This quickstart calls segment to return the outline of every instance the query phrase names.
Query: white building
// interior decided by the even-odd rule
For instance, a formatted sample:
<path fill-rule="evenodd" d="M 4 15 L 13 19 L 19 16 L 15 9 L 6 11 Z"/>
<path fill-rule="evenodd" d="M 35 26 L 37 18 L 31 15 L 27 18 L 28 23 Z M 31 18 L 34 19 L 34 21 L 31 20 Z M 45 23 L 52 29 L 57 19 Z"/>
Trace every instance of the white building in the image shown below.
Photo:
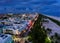
<path fill-rule="evenodd" d="M 12 39 L 11 35 L 5 34 L 0 34 L 0 43 L 12 43 Z"/>
<path fill-rule="evenodd" d="M 4 33 L 8 32 L 6 33 L 18 34 L 23 31 L 27 29 L 27 31 L 30 26 L 31 23 L 32 24 L 35 20 L 37 18 L 34 18 L 38 15 L 36 14 L 37 15 L 32 14 L 28 15 L 30 14 L 27 15 L 23 14 L 21 18 L 19 17 L 11 17 L 4 21 L 3 19 L 3 22 L 5 22 L 5 27 L 3 27 L 3 33 Z M 8 20 L 8 21 L 7 22 L 7 20 Z M 32 23 L 32 21 L 33 21 L 33 22 Z M 31 26 L 32 26 L 33 25 L 31 25 Z"/>
<path fill-rule="evenodd" d="M 25 21 L 20 21 L 22 22 L 18 24 L 18 23 L 12 25 L 14 26 L 5 26 L 3 29 L 3 33 L 9 33 L 12 34 L 10 33 L 15 34 L 20 34 L 21 31 L 26 30 L 26 28 L 28 24 L 29 23 Z"/>
<path fill-rule="evenodd" d="M 7 27 L 3 28 L 3 33 L 10 34 L 18 34 L 18 29 L 17 29 L 12 26 L 5 26 Z"/>

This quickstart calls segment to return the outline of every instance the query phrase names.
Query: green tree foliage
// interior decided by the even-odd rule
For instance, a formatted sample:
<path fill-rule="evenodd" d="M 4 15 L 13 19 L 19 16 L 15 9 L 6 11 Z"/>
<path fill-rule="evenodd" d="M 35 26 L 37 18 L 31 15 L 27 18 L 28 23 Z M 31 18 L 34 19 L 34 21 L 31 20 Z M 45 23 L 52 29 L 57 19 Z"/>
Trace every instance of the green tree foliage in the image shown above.
<path fill-rule="evenodd" d="M 33 43 L 45 43 L 45 38 L 46 40 L 47 35 L 44 29 L 41 28 L 41 24 L 40 23 L 42 19 L 42 15 L 41 17 L 40 14 L 37 20 L 34 25 L 34 26 L 31 30 L 30 37 L 31 35 L 31 39 Z"/>

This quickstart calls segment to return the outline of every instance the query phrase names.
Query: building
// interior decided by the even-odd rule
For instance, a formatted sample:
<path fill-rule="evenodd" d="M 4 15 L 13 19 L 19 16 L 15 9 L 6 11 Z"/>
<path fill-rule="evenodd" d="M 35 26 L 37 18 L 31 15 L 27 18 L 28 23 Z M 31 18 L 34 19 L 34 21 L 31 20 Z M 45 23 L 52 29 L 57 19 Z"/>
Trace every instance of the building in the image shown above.
<path fill-rule="evenodd" d="M 5 26 L 3 29 L 3 33 L 6 34 L 18 34 L 18 29 L 17 29 L 12 26 Z"/>
<path fill-rule="evenodd" d="M 12 43 L 12 36 L 7 34 L 0 34 L 0 43 Z"/>
<path fill-rule="evenodd" d="M 17 15 L 13 17 L 10 17 L 6 19 L 2 20 L 2 23 L 3 21 L 5 26 L 3 28 L 3 33 L 14 34 L 19 34 L 23 31 L 27 30 L 31 30 L 29 29 L 33 26 L 32 25 L 35 21 L 35 20 L 38 16 L 38 14 L 22 14 L 20 19 L 20 16 Z M 19 17 L 16 17 L 17 16 Z"/>

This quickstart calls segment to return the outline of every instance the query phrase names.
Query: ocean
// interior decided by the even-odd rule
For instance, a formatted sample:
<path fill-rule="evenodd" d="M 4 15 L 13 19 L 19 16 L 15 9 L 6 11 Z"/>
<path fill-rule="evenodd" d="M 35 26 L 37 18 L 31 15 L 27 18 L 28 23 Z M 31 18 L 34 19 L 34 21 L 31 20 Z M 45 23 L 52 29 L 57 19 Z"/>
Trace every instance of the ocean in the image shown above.
<path fill-rule="evenodd" d="M 55 16 L 60 17 L 60 0 L 0 0 L 0 13 L 30 13 L 37 12 L 43 14 Z"/>

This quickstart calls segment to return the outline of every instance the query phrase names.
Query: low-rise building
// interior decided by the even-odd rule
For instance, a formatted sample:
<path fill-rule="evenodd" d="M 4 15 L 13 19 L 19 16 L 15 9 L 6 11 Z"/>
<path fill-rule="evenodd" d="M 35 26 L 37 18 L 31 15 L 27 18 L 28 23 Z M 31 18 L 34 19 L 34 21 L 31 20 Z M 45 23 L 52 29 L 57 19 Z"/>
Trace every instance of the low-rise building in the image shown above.
<path fill-rule="evenodd" d="M 38 16 L 38 14 L 22 14 L 20 19 L 20 15 L 18 16 L 19 15 L 13 16 L 12 14 L 12 17 L 10 17 L 1 21 L 1 23 L 2 21 L 4 25 L 3 29 L 3 33 L 7 33 L 11 34 L 9 33 L 14 34 L 19 34 L 23 31 L 28 30 L 32 27 L 32 25 L 35 21 Z M 17 16 L 17 17 L 16 18 L 16 16 Z"/>
<path fill-rule="evenodd" d="M 12 36 L 7 34 L 0 34 L 0 43 L 12 43 Z"/>

